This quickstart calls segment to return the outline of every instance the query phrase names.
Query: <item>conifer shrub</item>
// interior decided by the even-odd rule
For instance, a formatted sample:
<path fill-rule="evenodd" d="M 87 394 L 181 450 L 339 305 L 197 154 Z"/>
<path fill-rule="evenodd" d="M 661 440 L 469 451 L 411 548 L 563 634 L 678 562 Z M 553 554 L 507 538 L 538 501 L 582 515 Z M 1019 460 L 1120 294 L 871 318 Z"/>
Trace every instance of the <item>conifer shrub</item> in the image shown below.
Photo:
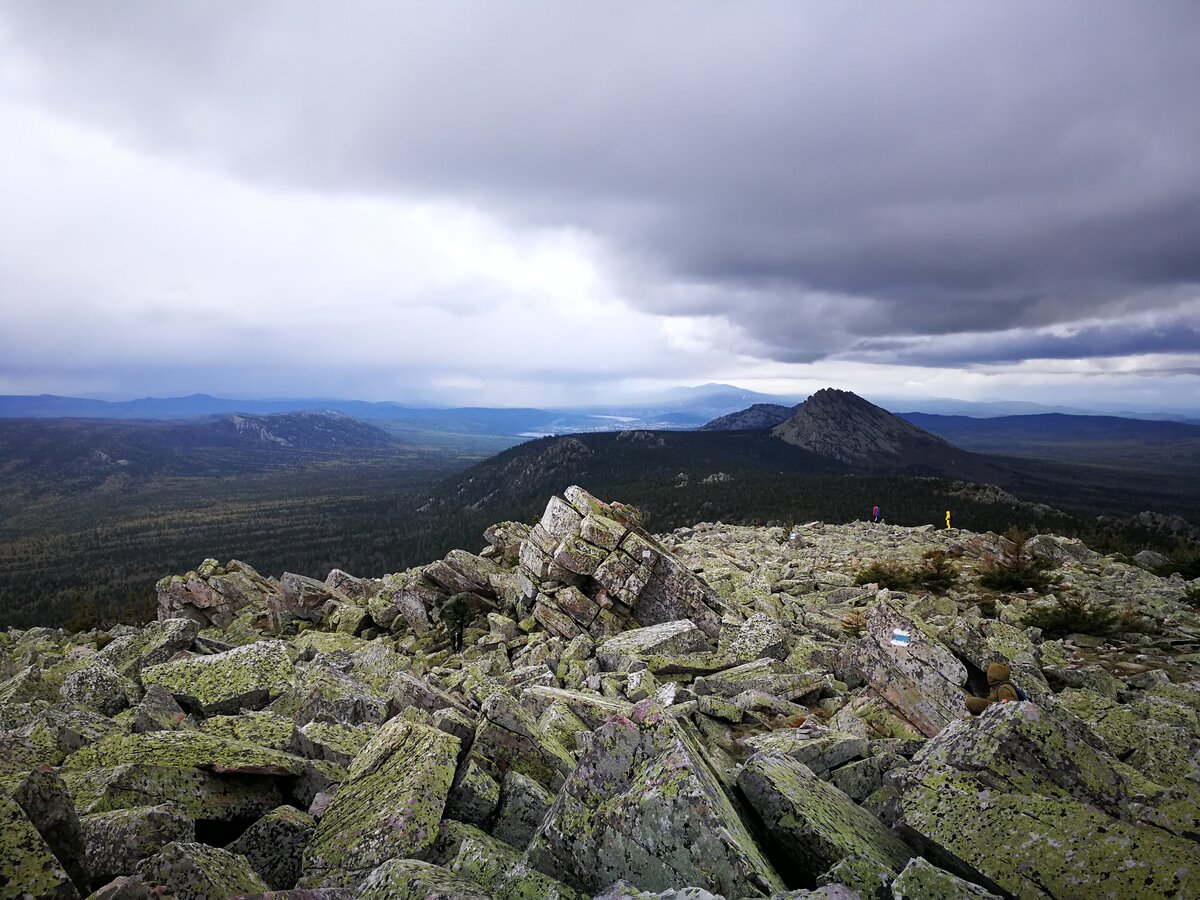
<path fill-rule="evenodd" d="M 951 564 L 945 550 L 935 549 L 924 552 L 922 562 L 912 571 L 912 577 L 915 584 L 923 589 L 935 592 L 943 592 L 951 587 L 957 579 L 958 575 L 957 571 Z"/>
<path fill-rule="evenodd" d="M 980 585 L 993 590 L 1012 593 L 1032 590 L 1040 594 L 1046 593 L 1061 580 L 1061 576 L 1051 572 L 1052 562 L 1036 557 L 1027 547 L 1027 538 L 1019 544 L 1016 540 L 1006 540 L 999 557 L 982 568 L 978 579 Z M 1023 537 L 1023 533 L 1017 532 L 1013 537 Z"/>
<path fill-rule="evenodd" d="M 1055 600 L 1052 604 L 1031 609 L 1022 620 L 1024 625 L 1039 628 L 1046 637 L 1060 637 L 1074 633 L 1086 634 L 1096 636 L 1107 636 L 1120 629 L 1118 612 L 1107 605 L 1087 597 L 1072 595 L 1067 595 Z"/>
<path fill-rule="evenodd" d="M 889 590 L 908 591 L 915 589 L 943 592 L 957 580 L 957 571 L 950 563 L 945 551 L 933 550 L 925 553 L 923 559 L 913 567 L 907 567 L 894 560 L 872 562 L 856 574 L 855 583 L 861 585 L 874 583 Z"/>
<path fill-rule="evenodd" d="M 914 584 L 911 572 L 894 560 L 872 562 L 857 573 L 855 577 L 855 584 L 862 585 L 874 583 L 889 590 L 902 591 L 908 591 Z"/>

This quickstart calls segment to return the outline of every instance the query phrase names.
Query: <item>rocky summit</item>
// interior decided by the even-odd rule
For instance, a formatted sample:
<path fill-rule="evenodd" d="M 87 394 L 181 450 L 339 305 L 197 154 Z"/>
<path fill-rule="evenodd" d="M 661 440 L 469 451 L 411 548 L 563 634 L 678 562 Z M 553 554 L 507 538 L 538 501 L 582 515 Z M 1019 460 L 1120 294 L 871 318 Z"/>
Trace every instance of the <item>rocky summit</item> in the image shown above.
<path fill-rule="evenodd" d="M 638 509 L 572 488 L 550 499 L 538 522 L 494 524 L 479 555 L 459 550 L 419 568 L 368 579 L 334 569 L 323 582 L 293 573 L 270 579 L 244 563 L 211 561 L 158 582 L 158 622 L 75 634 L 43 628 L 0 633 L 0 897 L 63 898 L 692 898 L 1180 898 L 1200 896 L 1200 583 L 1156 576 L 1133 560 L 1102 556 L 1075 540 L 856 523 L 743 528 L 710 522 L 656 536 L 643 530 Z M 1003 662 L 1027 700 L 993 703 L 978 717 L 967 716 L 964 697 L 987 694 L 986 669 Z M 448 596 L 469 593 L 464 650 L 453 654 L 440 614 Z"/>

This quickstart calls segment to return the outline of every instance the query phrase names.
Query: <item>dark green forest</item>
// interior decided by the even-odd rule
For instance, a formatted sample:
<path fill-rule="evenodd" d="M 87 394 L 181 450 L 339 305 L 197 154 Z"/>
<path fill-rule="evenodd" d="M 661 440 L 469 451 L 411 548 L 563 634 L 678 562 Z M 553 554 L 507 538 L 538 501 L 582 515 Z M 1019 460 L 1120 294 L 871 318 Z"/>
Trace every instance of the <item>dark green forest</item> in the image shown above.
<path fill-rule="evenodd" d="M 161 577 L 190 570 L 207 557 L 244 560 L 268 576 L 292 571 L 322 579 L 334 567 L 371 577 L 432 561 L 454 548 L 480 551 L 486 526 L 505 519 L 534 520 L 551 494 L 578 483 L 602 498 L 632 503 L 642 509 L 648 529 L 660 532 L 706 520 L 738 524 L 842 522 L 865 518 L 876 503 L 891 524 L 942 526 L 948 508 L 958 528 L 1004 532 L 1009 527 L 1082 536 L 1101 549 L 1132 553 L 1147 547 L 1175 554 L 1179 568 L 1195 565 L 1194 549 L 1142 528 L 1098 529 L 1096 514 L 1127 516 L 1144 509 L 1196 508 L 1200 486 L 1164 474 L 1109 467 L 992 458 L 1012 495 L 1055 508 L 997 502 L 913 467 L 902 474 L 858 473 L 758 432 L 617 432 L 532 440 L 483 460 L 497 442 L 473 444 L 460 438 L 380 449 L 242 455 L 228 447 L 192 452 L 187 466 L 156 466 L 146 475 L 78 470 L 75 478 L 55 478 L 43 471 L 0 471 L 0 624 L 21 626 L 144 621 L 154 615 L 154 583 Z"/>

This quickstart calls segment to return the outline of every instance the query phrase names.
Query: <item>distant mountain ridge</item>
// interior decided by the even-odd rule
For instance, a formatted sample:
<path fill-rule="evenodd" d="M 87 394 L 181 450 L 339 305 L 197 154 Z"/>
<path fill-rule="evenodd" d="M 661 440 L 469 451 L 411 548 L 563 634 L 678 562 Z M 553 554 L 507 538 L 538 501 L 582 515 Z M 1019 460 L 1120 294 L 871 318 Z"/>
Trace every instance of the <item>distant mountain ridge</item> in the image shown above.
<path fill-rule="evenodd" d="M 194 474 L 198 470 L 210 471 L 215 459 L 228 460 L 232 472 L 243 462 L 267 462 L 280 456 L 319 453 L 376 452 L 399 446 L 395 439 L 379 428 L 344 415 L 321 413 L 290 413 L 271 415 L 234 414 L 178 421 L 75 419 L 0 419 L 0 457 L 7 473 L 23 472 L 45 478 L 124 472 L 135 476 L 159 472 Z"/>
<path fill-rule="evenodd" d="M 777 404 L 757 403 L 746 409 L 719 417 L 702 426 L 697 430 L 704 431 L 744 430 L 750 429 L 771 428 L 788 420 L 795 412 L 798 407 L 790 407 Z"/>

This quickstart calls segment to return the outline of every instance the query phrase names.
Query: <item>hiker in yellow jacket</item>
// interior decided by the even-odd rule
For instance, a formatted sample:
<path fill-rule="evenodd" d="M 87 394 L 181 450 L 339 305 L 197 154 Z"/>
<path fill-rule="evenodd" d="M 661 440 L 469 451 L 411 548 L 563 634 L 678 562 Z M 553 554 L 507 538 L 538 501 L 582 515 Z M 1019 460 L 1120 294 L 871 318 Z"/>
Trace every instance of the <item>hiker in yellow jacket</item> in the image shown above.
<path fill-rule="evenodd" d="M 1007 664 L 999 663 L 991 663 L 987 669 L 989 692 L 986 698 L 982 698 L 970 696 L 966 698 L 966 704 L 971 714 L 978 715 L 993 703 L 1000 702 L 1018 701 L 1017 691 L 1011 680 L 1011 669 Z"/>

